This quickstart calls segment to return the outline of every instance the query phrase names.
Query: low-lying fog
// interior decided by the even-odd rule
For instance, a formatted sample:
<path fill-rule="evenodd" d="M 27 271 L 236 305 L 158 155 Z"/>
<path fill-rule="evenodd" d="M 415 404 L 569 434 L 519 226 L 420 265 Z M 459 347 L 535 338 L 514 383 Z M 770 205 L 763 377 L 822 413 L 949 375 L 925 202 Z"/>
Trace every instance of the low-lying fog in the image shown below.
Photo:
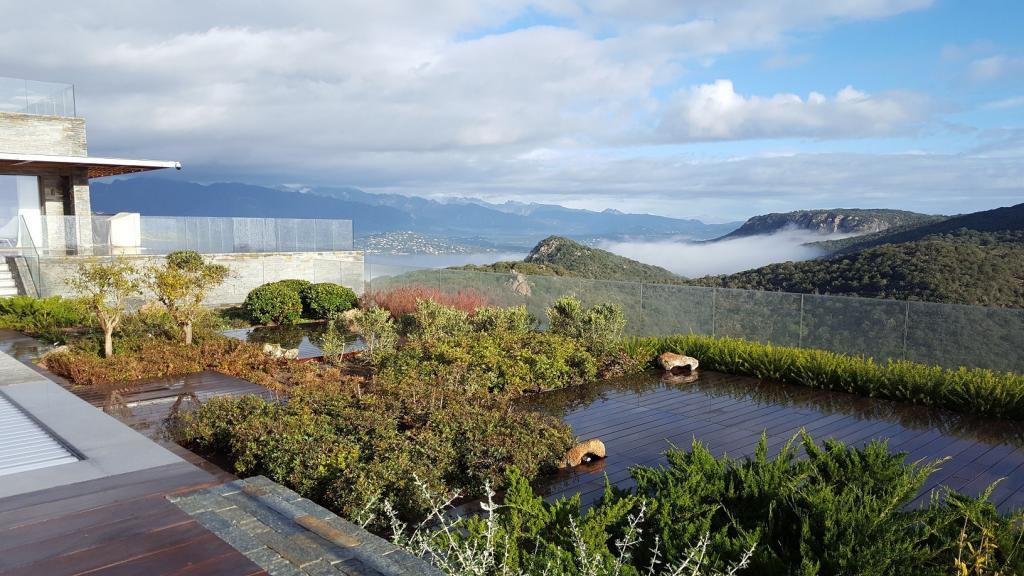
<path fill-rule="evenodd" d="M 617 254 L 646 263 L 660 266 L 685 277 L 694 278 L 709 275 L 728 274 L 779 262 L 808 260 L 823 255 L 823 250 L 805 244 L 812 242 L 850 237 L 850 234 L 835 234 L 827 235 L 800 229 L 786 229 L 772 234 L 743 237 L 716 242 L 696 243 L 684 240 L 642 241 L 603 241 L 599 247 Z"/>

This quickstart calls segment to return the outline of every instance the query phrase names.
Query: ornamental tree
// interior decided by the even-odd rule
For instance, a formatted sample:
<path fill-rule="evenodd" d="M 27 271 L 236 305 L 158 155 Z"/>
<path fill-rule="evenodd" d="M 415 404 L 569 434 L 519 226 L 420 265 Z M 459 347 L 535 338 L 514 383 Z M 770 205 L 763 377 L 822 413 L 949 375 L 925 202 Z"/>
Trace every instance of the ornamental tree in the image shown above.
<path fill-rule="evenodd" d="M 207 263 L 200 254 L 194 251 L 176 251 L 167 255 L 164 266 L 152 266 L 148 268 L 149 275 L 146 284 L 183 332 L 185 345 L 192 345 L 193 325 L 203 313 L 203 303 L 209 291 L 223 283 L 229 275 L 229 269 L 222 265 Z"/>
<path fill-rule="evenodd" d="M 113 353 L 112 335 L 120 323 L 125 313 L 128 299 L 132 296 L 140 293 L 141 282 L 136 269 L 129 261 L 123 258 L 116 258 L 109 261 L 93 261 L 80 264 L 78 268 L 78 276 L 67 281 L 68 285 L 82 296 L 90 309 L 96 316 L 99 324 L 104 333 L 104 357 L 110 357 Z"/>

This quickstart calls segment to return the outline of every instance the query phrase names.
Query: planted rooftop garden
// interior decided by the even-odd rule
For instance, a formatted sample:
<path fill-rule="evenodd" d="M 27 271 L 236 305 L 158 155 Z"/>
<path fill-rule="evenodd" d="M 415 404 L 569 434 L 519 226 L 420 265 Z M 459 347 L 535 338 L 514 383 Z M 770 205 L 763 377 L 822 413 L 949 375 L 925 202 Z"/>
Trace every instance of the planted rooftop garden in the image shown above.
<path fill-rule="evenodd" d="M 992 478 L 973 494 L 960 494 L 930 480 L 945 477 L 943 453 L 911 461 L 879 440 L 847 445 L 797 430 L 780 442 L 766 438 L 743 447 L 749 457 L 722 455 L 695 433 L 687 441 L 665 446 L 662 464 L 634 466 L 612 475 L 593 502 L 573 496 L 545 502 L 540 487 L 567 473 L 567 453 L 584 438 L 543 402 L 572 394 L 626 378 L 655 378 L 656 357 L 668 351 L 699 359 L 700 367 L 675 384 L 650 388 L 652 406 L 666 402 L 672 390 L 700 389 L 703 373 L 731 376 L 730 385 L 753 394 L 759 380 L 810 392 L 846 393 L 849 403 L 874 398 L 976 418 L 1024 421 L 1024 376 L 978 369 L 952 369 L 705 336 L 629 338 L 628 313 L 613 303 L 585 304 L 571 294 L 555 299 L 540 315 L 523 306 L 496 306 L 485 293 L 467 288 L 450 292 L 415 283 L 358 296 L 345 287 L 291 280 L 258 287 L 238 310 L 212 311 L 201 307 L 204 292 L 224 279 L 220 271 L 197 255 L 179 253 L 153 269 L 137 270 L 115 260 L 83 266 L 80 300 L 15 298 L 0 300 L 0 325 L 67 345 L 41 358 L 40 365 L 77 386 L 125 390 L 133 380 L 214 370 L 265 386 L 276 395 L 213 398 L 173 413 L 166 428 L 180 444 L 242 476 L 262 474 L 424 556 L 451 574 L 1011 574 L 1024 572 L 1024 517 L 1018 509 L 998 509 L 990 497 L 1000 478 Z M 223 336 L 228 327 L 318 323 L 314 340 L 324 357 L 306 362 L 265 351 L 263 344 Z M 609 403 L 588 422 L 615 417 L 615 405 Z M 362 349 L 352 354 L 351 334 L 359 334 Z M 698 403 L 693 412 L 714 412 Z"/>

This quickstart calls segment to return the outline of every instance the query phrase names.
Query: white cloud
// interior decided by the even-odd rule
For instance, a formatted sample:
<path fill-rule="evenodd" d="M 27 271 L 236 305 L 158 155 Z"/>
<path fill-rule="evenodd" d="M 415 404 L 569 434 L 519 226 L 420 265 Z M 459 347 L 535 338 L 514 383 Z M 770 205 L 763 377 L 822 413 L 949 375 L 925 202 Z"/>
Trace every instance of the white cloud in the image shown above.
<path fill-rule="evenodd" d="M 807 244 L 812 242 L 850 237 L 844 234 L 824 235 L 805 230 L 785 229 L 772 234 L 765 234 L 706 243 L 694 243 L 683 239 L 651 242 L 637 241 L 604 241 L 599 247 L 617 254 L 646 263 L 660 266 L 685 277 L 694 278 L 710 275 L 729 274 L 759 267 L 778 262 L 807 260 L 823 255 L 825 250 Z"/>
<path fill-rule="evenodd" d="M 666 137 L 678 141 L 803 137 L 818 138 L 855 138 L 909 133 L 926 119 L 927 107 L 923 97 L 911 94 L 892 94 L 873 96 L 849 86 L 840 90 L 832 99 L 813 91 L 805 99 L 795 94 L 777 94 L 771 97 L 745 96 L 736 92 L 731 80 L 719 80 L 711 84 L 701 85 L 680 93 L 666 112 L 660 128 Z"/>
<path fill-rule="evenodd" d="M 970 62 L 967 68 L 968 77 L 974 81 L 983 82 L 989 82 L 1024 75 L 1024 58 L 1016 58 L 1001 54 L 976 59 Z"/>
<path fill-rule="evenodd" d="M 1012 109 L 1010 108 L 1024 107 L 1024 96 L 1017 96 L 988 102 L 981 106 L 985 109 L 996 110 Z"/>

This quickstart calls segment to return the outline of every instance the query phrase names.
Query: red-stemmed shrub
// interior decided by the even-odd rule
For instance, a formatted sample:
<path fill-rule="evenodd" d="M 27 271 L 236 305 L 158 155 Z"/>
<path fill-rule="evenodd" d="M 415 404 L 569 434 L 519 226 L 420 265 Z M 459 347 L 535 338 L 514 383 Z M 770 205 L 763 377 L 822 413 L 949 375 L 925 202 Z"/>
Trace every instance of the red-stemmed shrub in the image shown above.
<path fill-rule="evenodd" d="M 363 299 L 364 306 L 374 305 L 388 310 L 396 319 L 416 311 L 416 304 L 418 300 L 431 300 L 441 305 L 455 308 L 472 314 L 478 309 L 489 305 L 488 299 L 481 293 L 472 289 L 464 289 L 453 293 L 443 292 L 436 288 L 418 285 L 408 285 L 366 294 Z"/>

